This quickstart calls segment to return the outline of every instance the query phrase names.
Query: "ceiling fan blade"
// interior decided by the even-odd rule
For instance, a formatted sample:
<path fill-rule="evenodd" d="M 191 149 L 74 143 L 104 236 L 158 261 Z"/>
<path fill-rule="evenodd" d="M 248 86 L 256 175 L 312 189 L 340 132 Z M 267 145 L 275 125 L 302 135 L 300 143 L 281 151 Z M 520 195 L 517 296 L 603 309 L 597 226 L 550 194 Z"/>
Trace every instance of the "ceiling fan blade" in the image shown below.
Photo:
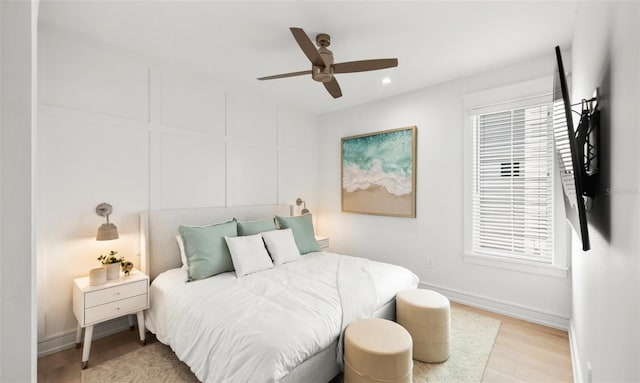
<path fill-rule="evenodd" d="M 341 63 L 333 64 L 333 73 L 347 73 L 367 71 L 377 70 L 394 67 L 398 66 L 398 62 L 397 58 L 388 58 L 384 59 L 379 59 L 365 60 L 346 62 Z"/>
<path fill-rule="evenodd" d="M 258 78 L 256 79 L 259 80 L 267 80 L 291 77 L 304 75 L 311 74 L 311 70 L 307 70 L 305 71 L 293 72 L 275 75 Z"/>
<path fill-rule="evenodd" d="M 298 44 L 304 53 L 313 65 L 324 67 L 325 64 L 317 49 L 313 43 L 306 34 L 302 28 L 291 27 L 290 30 Z"/>
<path fill-rule="evenodd" d="M 323 84 L 327 90 L 334 98 L 338 98 L 342 96 L 342 93 L 339 85 L 335 77 L 333 79 L 327 82 L 324 82 Z"/>

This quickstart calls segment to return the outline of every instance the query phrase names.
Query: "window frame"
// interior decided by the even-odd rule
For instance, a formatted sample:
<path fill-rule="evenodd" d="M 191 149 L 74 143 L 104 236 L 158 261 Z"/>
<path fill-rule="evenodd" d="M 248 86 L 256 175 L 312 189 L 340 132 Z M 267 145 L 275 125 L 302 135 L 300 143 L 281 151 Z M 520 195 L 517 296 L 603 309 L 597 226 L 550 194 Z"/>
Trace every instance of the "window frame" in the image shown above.
<path fill-rule="evenodd" d="M 474 253 L 472 240 L 473 220 L 473 136 L 473 116 L 477 115 L 538 105 L 546 103 L 551 104 L 552 76 L 546 77 L 470 94 L 464 96 L 464 204 L 464 239 L 463 258 L 465 262 L 486 266 L 531 273 L 561 278 L 568 278 L 568 265 L 570 250 L 570 234 L 564 213 L 561 186 L 559 179 L 559 172 L 555 163 L 555 153 L 552 153 L 553 168 L 552 187 L 552 219 L 554 227 L 552 234 L 552 263 L 544 263 L 513 258 L 494 256 Z"/>

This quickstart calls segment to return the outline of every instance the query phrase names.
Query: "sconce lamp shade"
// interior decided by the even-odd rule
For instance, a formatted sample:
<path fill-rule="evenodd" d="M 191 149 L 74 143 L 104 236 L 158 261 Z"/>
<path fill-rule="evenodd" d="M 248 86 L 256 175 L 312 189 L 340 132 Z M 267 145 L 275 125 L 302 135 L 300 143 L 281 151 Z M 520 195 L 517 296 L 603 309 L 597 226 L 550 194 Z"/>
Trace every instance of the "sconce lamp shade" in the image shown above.
<path fill-rule="evenodd" d="M 101 241 L 118 239 L 119 237 L 118 230 L 116 226 L 112 223 L 103 223 L 98 229 L 97 233 L 96 240 Z"/>
<path fill-rule="evenodd" d="M 106 223 L 102 224 L 98 229 L 96 239 L 99 241 L 119 239 L 118 229 L 114 224 L 109 222 L 109 216 L 112 212 L 113 209 L 111 205 L 107 203 L 102 203 L 96 207 L 96 213 L 101 216 L 106 217 Z"/>

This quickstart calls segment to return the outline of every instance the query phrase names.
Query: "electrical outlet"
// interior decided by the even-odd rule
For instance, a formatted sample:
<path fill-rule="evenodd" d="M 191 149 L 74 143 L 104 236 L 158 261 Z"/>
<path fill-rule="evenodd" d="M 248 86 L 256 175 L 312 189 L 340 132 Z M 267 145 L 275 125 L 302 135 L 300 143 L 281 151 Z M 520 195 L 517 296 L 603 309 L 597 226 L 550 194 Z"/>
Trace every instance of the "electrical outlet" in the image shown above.
<path fill-rule="evenodd" d="M 426 257 L 426 267 L 429 268 L 433 268 L 434 266 L 433 258 L 432 257 L 428 257 L 427 259 Z"/>

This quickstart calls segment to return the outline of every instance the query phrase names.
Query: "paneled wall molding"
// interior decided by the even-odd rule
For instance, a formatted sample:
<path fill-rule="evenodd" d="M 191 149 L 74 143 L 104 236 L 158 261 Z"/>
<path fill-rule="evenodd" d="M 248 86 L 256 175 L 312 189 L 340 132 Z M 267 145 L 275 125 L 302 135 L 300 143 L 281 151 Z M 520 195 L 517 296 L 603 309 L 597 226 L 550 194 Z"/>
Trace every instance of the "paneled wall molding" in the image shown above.
<path fill-rule="evenodd" d="M 278 116 L 276 108 L 253 98 L 239 95 L 232 93 L 228 93 L 226 105 L 227 107 L 227 135 L 231 137 L 266 143 L 277 144 L 277 130 Z"/>
<path fill-rule="evenodd" d="M 150 98 L 152 104 L 150 110 L 159 114 L 152 116 L 152 121 L 187 130 L 194 130 L 221 135 L 225 135 L 227 120 L 227 99 L 225 90 L 218 87 L 214 81 L 204 76 L 169 70 L 160 69 L 151 71 L 150 84 L 159 84 L 155 87 L 151 85 L 150 89 L 159 95 L 153 94 Z M 157 107 L 152 103 L 158 103 Z"/>
<path fill-rule="evenodd" d="M 157 130 L 153 132 L 163 135 L 167 134 L 168 135 L 179 136 L 191 138 L 197 140 L 206 140 L 219 142 L 226 143 L 232 140 L 231 138 L 225 135 L 217 134 L 213 134 L 196 130 L 190 130 L 178 128 L 171 126 L 159 124 L 154 124 L 157 128 Z"/>
<path fill-rule="evenodd" d="M 91 112 L 64 107 L 44 104 L 39 104 L 38 109 L 38 115 L 46 120 L 49 119 L 57 119 L 61 121 L 72 121 L 94 125 L 102 125 L 106 127 L 111 126 L 117 126 L 125 128 L 138 130 L 151 131 L 152 125 L 144 121 L 137 121 L 110 115 Z"/>
<path fill-rule="evenodd" d="M 128 259 L 138 260 L 138 212 L 150 209 L 261 204 L 293 203 L 298 196 L 304 196 L 310 206 L 316 199 L 319 170 L 316 116 L 277 106 L 248 94 L 226 89 L 210 78 L 109 47 L 55 33 L 43 28 L 39 73 L 42 77 L 37 144 L 40 167 L 37 173 L 38 224 L 37 238 L 38 276 L 38 334 L 40 353 L 69 346 L 76 322 L 71 309 L 71 280 L 100 265 L 95 258 L 113 249 Z M 107 243 L 95 242 L 95 230 L 100 222 L 93 210 L 96 204 L 106 200 L 114 206 L 113 220 L 118 226 L 121 238 Z"/>
<path fill-rule="evenodd" d="M 106 114 L 91 112 L 54 105 L 39 104 L 39 115 L 46 119 L 54 119 L 79 122 L 94 125 L 102 125 L 106 128 L 110 126 L 116 126 L 129 129 L 143 130 L 151 133 L 166 134 L 188 137 L 198 140 L 202 139 L 227 143 L 232 143 L 279 150 L 284 149 L 303 151 L 317 151 L 314 136 L 293 137 L 301 141 L 294 144 L 285 132 L 281 133 L 284 138 L 280 139 L 280 129 L 278 129 L 278 141 L 273 143 L 267 143 L 251 139 L 224 134 L 210 133 L 198 130 L 181 128 L 157 122 L 149 122 L 132 120 Z M 276 109 L 278 115 L 286 114 L 288 110 Z M 293 134 L 303 136 L 297 132 Z M 309 129 L 301 129 L 305 132 Z"/>

